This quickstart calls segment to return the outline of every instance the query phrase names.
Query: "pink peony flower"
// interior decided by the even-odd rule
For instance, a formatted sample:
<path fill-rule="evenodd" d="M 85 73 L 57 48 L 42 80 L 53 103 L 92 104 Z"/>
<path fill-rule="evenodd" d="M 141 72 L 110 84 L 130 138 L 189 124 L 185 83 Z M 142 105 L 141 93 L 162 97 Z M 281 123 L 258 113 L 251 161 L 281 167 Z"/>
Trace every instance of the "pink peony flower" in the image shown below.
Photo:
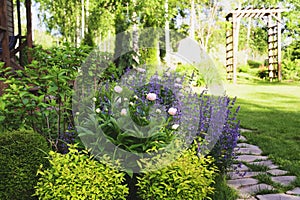
<path fill-rule="evenodd" d="M 157 96 L 155 93 L 148 93 L 146 97 L 148 100 L 152 101 L 156 100 Z"/>
<path fill-rule="evenodd" d="M 177 113 L 177 109 L 173 107 L 171 107 L 170 109 L 169 107 L 168 113 L 173 116 L 174 115 Z"/>
<path fill-rule="evenodd" d="M 122 109 L 120 114 L 123 116 L 127 115 L 127 112 L 125 108 Z"/>
<path fill-rule="evenodd" d="M 121 93 L 123 89 L 121 89 L 123 88 L 119 86 L 115 86 L 114 89 L 115 92 L 120 93 Z"/>

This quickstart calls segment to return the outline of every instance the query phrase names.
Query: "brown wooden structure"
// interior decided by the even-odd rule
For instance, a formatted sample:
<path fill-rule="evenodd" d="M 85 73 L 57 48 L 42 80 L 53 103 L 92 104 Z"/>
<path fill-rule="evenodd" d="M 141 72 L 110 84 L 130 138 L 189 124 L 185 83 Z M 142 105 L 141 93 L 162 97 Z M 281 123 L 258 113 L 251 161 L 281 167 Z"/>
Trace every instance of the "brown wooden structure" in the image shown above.
<path fill-rule="evenodd" d="M 25 61 L 21 50 L 25 47 L 32 48 L 32 30 L 31 7 L 31 0 L 25 0 L 26 16 L 26 27 L 27 29 L 26 36 L 21 35 L 22 32 L 21 27 L 22 23 L 21 21 L 20 4 L 20 0 L 16 0 L 17 16 L 18 31 L 17 34 L 15 33 L 14 20 L 14 9 L 13 0 L 0 0 L 0 45 L 1 49 L 0 56 L 0 61 L 3 61 L 5 64 L 5 66 L 9 66 L 15 69 L 22 69 L 21 63 Z M 28 52 L 26 63 L 31 63 L 31 55 L 29 50 Z M 19 53 L 19 60 L 16 59 L 16 54 Z"/>
<path fill-rule="evenodd" d="M 227 80 L 233 80 L 234 83 L 236 83 L 237 71 L 237 58 L 239 30 L 237 30 L 237 24 L 240 18 L 264 18 L 267 20 L 268 36 L 268 69 L 270 81 L 276 78 L 281 81 L 281 13 L 286 11 L 285 9 L 277 8 L 244 8 L 242 9 L 237 9 L 232 11 L 226 16 L 226 20 L 230 22 L 230 27 L 227 27 L 226 36 L 226 62 Z"/>

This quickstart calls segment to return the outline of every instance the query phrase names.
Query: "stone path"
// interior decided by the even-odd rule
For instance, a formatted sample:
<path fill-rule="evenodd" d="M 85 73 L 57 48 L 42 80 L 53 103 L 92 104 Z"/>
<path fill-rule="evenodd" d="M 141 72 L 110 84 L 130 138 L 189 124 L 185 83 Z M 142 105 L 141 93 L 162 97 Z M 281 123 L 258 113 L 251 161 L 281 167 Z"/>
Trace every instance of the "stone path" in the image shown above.
<path fill-rule="evenodd" d="M 260 148 L 254 145 L 247 144 L 247 140 L 245 137 L 241 136 L 239 140 L 238 146 L 236 150 L 238 155 L 237 161 L 242 163 L 233 165 L 233 171 L 229 172 L 228 175 L 229 176 L 228 185 L 234 188 L 238 191 L 239 195 L 239 200 L 300 200 L 300 188 L 295 188 L 284 193 L 274 193 L 276 188 L 270 185 L 263 183 L 261 183 L 254 177 L 260 174 L 268 174 L 273 182 L 286 186 L 290 185 L 296 178 L 295 176 L 289 176 L 287 171 L 282 170 L 270 160 L 269 160 L 267 156 L 262 156 L 261 154 L 262 152 Z M 263 171 L 253 171 L 246 165 L 253 166 L 259 166 L 255 168 L 264 169 Z M 260 192 L 264 194 L 256 195 Z"/>

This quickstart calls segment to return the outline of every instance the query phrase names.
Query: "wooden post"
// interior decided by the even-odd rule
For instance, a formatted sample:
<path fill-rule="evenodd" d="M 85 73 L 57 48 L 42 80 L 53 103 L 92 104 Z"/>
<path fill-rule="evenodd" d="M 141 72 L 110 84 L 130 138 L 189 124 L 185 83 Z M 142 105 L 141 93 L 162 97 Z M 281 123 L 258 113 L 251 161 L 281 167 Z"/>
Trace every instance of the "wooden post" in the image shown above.
<path fill-rule="evenodd" d="M 235 13 L 234 13 L 232 17 L 233 17 L 232 25 L 232 29 L 233 33 L 232 31 L 233 41 L 233 49 L 232 53 L 233 59 L 232 57 L 233 67 L 233 83 L 236 84 L 237 82 L 237 61 L 236 56 L 237 58 L 238 41 L 237 28 L 236 30 L 237 22 L 237 17 Z"/>
<path fill-rule="evenodd" d="M 32 46 L 32 26 L 31 9 L 31 0 L 25 0 L 26 11 L 27 27 L 27 33 L 26 38 L 27 38 L 28 54 L 27 52 L 28 58 L 28 63 L 31 63 L 32 61 L 32 56 L 31 52 Z"/>
<path fill-rule="evenodd" d="M 17 9 L 18 28 L 19 42 L 19 47 L 21 46 L 22 42 L 22 37 L 21 39 L 22 34 L 21 21 L 21 17 L 20 6 L 21 8 L 20 4 L 20 0 L 18 0 L 16 1 Z M 19 56 L 19 63 L 22 64 L 23 62 L 23 54 L 21 50 L 20 49 Z"/>
<path fill-rule="evenodd" d="M 277 21 L 277 63 L 278 67 L 277 65 L 278 77 L 278 81 L 281 81 L 282 80 L 281 63 L 281 26 L 280 21 Z M 281 14 L 279 11 L 277 14 L 278 19 L 281 19 Z"/>
<path fill-rule="evenodd" d="M 2 29 L 6 29 L 1 31 L 3 31 L 2 46 L 2 59 L 5 63 L 5 66 L 10 66 L 10 58 L 9 41 L 8 30 L 7 7 L 7 0 L 0 0 L 0 20 L 0 26 L 4 28 Z"/>
<path fill-rule="evenodd" d="M 273 56 L 272 58 L 273 54 L 273 30 L 272 25 L 273 27 L 272 21 L 272 17 L 269 13 L 268 18 L 268 64 L 269 64 L 268 68 L 269 72 L 269 78 L 271 83 L 274 77 L 274 71 Z"/>

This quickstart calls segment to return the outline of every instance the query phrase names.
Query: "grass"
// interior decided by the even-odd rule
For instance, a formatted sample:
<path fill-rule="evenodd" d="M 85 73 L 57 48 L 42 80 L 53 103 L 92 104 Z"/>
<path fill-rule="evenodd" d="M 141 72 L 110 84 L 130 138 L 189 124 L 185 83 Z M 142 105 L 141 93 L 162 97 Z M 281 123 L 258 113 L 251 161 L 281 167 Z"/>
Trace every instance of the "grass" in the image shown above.
<path fill-rule="evenodd" d="M 228 186 L 226 181 L 226 177 L 221 175 L 218 175 L 215 180 L 215 184 L 212 186 L 215 187 L 215 193 L 209 197 L 213 200 L 236 200 L 238 196 L 237 191 L 233 189 Z"/>
<path fill-rule="evenodd" d="M 297 176 L 297 179 L 294 183 L 295 186 L 300 186 L 300 108 L 300 84 L 283 83 L 253 82 L 249 82 L 246 84 L 237 84 L 239 85 L 229 84 L 225 85 L 225 88 L 228 95 L 232 97 L 237 96 L 237 101 L 236 105 L 240 105 L 241 107 L 238 117 L 241 122 L 241 127 L 254 130 L 254 132 L 247 133 L 243 133 L 250 143 L 257 145 L 261 148 L 263 152 L 267 155 L 278 165 L 282 168 Z"/>

